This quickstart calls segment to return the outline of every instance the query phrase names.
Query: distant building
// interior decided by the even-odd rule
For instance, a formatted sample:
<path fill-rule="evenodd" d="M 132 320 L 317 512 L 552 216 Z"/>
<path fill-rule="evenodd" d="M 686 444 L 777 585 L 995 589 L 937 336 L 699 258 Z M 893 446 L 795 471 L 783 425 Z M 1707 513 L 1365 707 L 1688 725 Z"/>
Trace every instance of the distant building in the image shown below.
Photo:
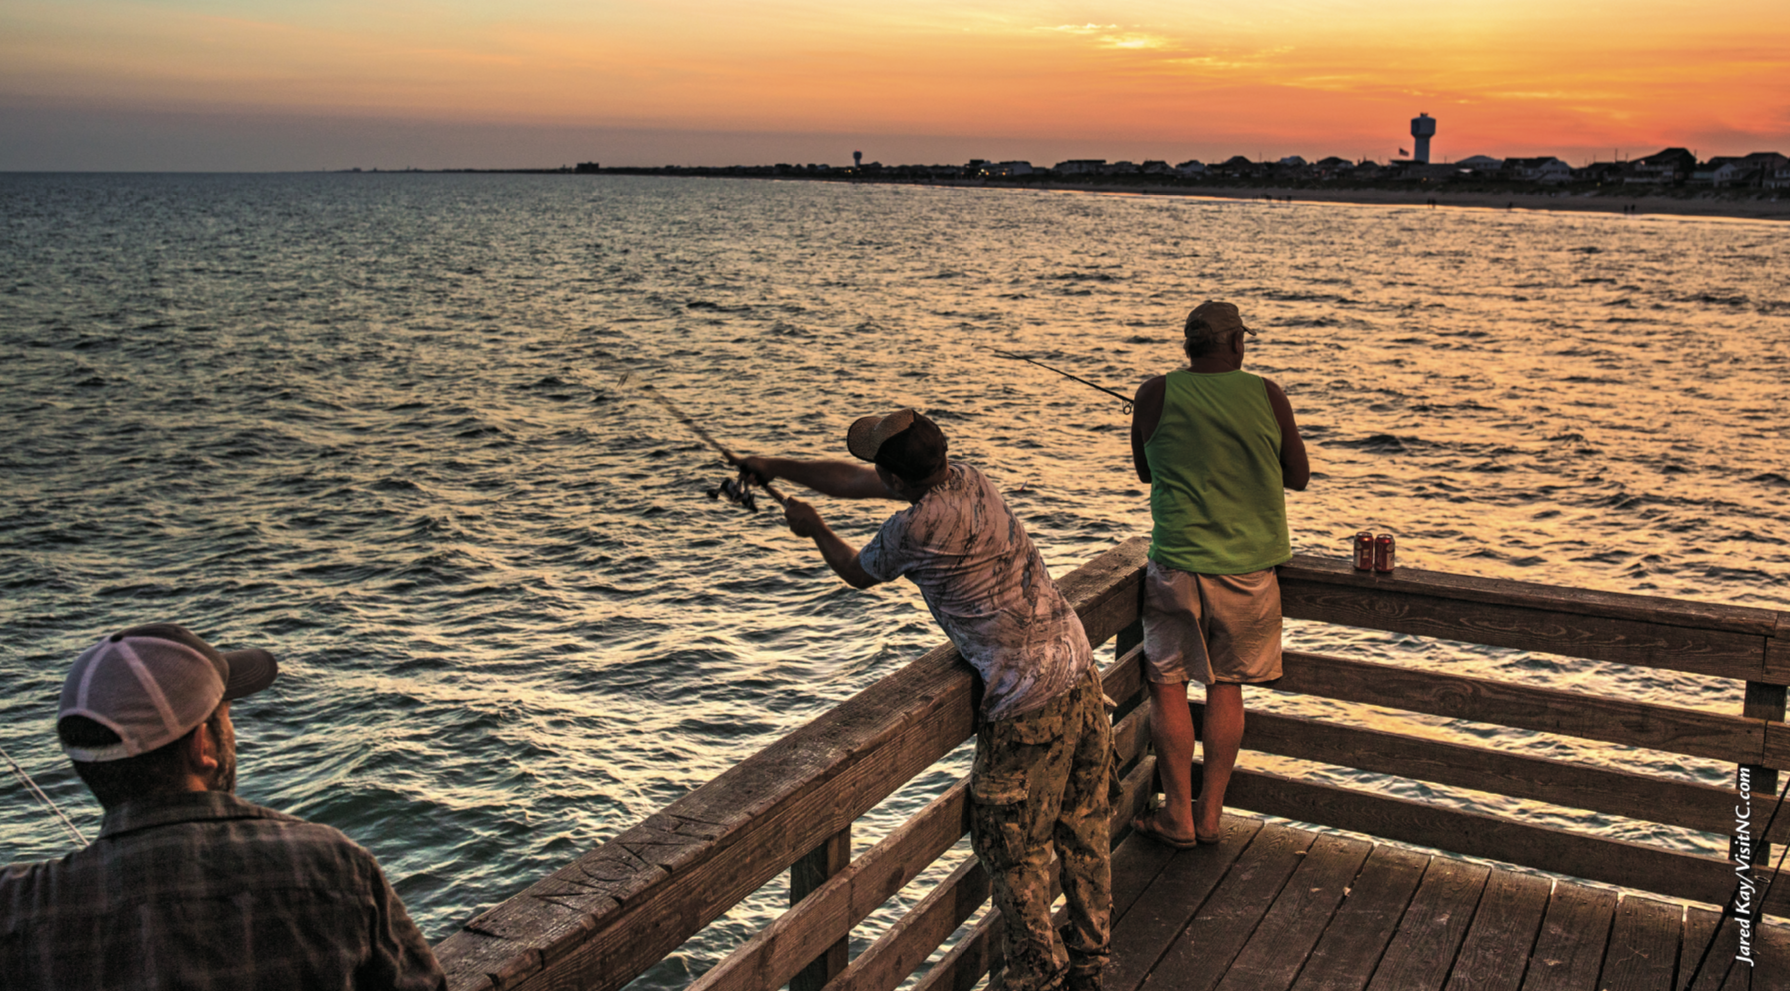
<path fill-rule="evenodd" d="M 1574 181 L 1591 182 L 1601 184 L 1622 182 L 1629 171 L 1629 163 L 1621 162 L 1593 162 L 1584 167 L 1573 170 Z"/>
<path fill-rule="evenodd" d="M 1234 178 L 1253 177 L 1260 172 L 1260 167 L 1245 156 L 1238 155 L 1229 159 L 1215 167 L 1216 171 L 1225 177 Z"/>
<path fill-rule="evenodd" d="M 1277 164 L 1281 166 L 1292 167 L 1296 168 L 1307 166 L 1307 161 L 1298 155 L 1289 155 L 1278 160 Z"/>
<path fill-rule="evenodd" d="M 1173 175 L 1174 169 L 1164 160 L 1146 160 L 1140 167 L 1140 171 L 1144 174 L 1155 175 Z"/>
<path fill-rule="evenodd" d="M 1058 162 L 1052 170 L 1061 175 L 1097 174 L 1106 163 L 1105 159 L 1078 159 Z"/>
<path fill-rule="evenodd" d="M 596 173 L 600 171 L 599 163 L 594 162 L 582 162 L 577 164 L 574 169 L 574 172 L 580 174 L 587 174 Z M 359 169 L 354 170 L 359 172 Z"/>
<path fill-rule="evenodd" d="M 1758 172 L 1759 168 L 1740 156 L 1718 156 L 1696 167 L 1692 172 L 1688 180 L 1694 183 L 1723 186 L 1743 183 L 1750 174 Z"/>
<path fill-rule="evenodd" d="M 1542 156 L 1525 158 L 1508 158 L 1504 160 L 1503 171 L 1510 178 L 1523 181 L 1550 183 L 1569 182 L 1572 178 L 1572 169 L 1567 163 L 1553 156 Z"/>
<path fill-rule="evenodd" d="M 1667 148 L 1657 153 L 1633 161 L 1624 182 L 1633 183 L 1675 184 L 1686 181 L 1695 169 L 1697 164 L 1695 156 L 1686 148 Z"/>
<path fill-rule="evenodd" d="M 1454 163 L 1457 166 L 1484 173 L 1496 172 L 1502 169 L 1504 160 L 1484 155 L 1473 155 Z"/>
<path fill-rule="evenodd" d="M 1175 169 L 1182 177 L 1191 177 L 1201 175 L 1206 172 L 1206 166 L 1197 160 L 1191 159 L 1178 164 Z"/>
<path fill-rule="evenodd" d="M 1035 171 L 1029 162 L 1016 160 L 987 165 L 983 170 L 983 174 L 1002 177 L 1030 175 Z"/>
<path fill-rule="evenodd" d="M 1703 180 L 1706 169 L 1710 174 L 1706 180 L 1717 186 L 1734 186 L 1764 188 L 1783 170 L 1790 165 L 1790 158 L 1775 152 L 1754 152 L 1745 156 L 1713 159 L 1693 173 L 1693 181 Z"/>
<path fill-rule="evenodd" d="M 1122 160 L 1103 166 L 1099 172 L 1104 175 L 1128 175 L 1140 173 L 1140 167 L 1135 163 L 1126 160 Z"/>

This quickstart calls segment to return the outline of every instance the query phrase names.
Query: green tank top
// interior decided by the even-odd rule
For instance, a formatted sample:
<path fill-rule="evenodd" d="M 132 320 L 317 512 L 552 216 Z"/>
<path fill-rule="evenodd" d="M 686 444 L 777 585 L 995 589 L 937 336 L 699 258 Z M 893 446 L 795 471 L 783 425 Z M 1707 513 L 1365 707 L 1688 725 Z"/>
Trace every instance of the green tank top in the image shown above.
<path fill-rule="evenodd" d="M 1200 574 L 1243 574 L 1284 563 L 1291 558 L 1281 463 L 1281 433 L 1261 377 L 1242 371 L 1198 375 L 1184 370 L 1167 375 L 1162 418 L 1143 448 L 1152 479 L 1150 501 L 1154 528 L 1148 557 L 1165 566 Z"/>

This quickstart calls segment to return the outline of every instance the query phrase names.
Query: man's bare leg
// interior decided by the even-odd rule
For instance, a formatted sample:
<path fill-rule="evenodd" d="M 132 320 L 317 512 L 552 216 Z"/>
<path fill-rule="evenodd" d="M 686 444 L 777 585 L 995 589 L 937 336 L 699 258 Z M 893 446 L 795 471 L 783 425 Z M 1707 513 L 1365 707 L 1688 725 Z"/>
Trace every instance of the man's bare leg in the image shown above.
<path fill-rule="evenodd" d="M 1206 698 L 1202 723 L 1203 761 L 1202 788 L 1193 818 L 1200 837 L 1215 838 L 1219 833 L 1225 793 L 1240 747 L 1245 721 L 1241 684 L 1215 683 L 1206 687 Z M 1190 782 L 1191 750 L 1180 765 Z M 1182 712 L 1186 712 L 1185 685 L 1180 685 L 1183 692 Z M 1164 786 L 1166 794 L 1168 777 L 1164 772 Z M 1153 706 L 1152 716 L 1153 726 L 1157 711 Z"/>
<path fill-rule="evenodd" d="M 1172 838 L 1190 840 L 1196 836 L 1192 803 L 1191 762 L 1195 744 L 1195 732 L 1188 704 L 1188 687 L 1186 683 L 1164 684 L 1149 682 L 1151 701 L 1150 723 L 1157 764 L 1166 804 L 1155 813 L 1157 828 Z"/>

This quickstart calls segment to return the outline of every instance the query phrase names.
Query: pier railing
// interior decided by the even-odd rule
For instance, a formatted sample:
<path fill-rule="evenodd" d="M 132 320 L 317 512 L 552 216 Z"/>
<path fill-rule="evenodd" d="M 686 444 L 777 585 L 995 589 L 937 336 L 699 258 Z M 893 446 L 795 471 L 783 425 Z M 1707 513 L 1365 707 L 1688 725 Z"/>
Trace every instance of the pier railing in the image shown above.
<path fill-rule="evenodd" d="M 866 851 L 852 855 L 852 823 L 972 736 L 976 686 L 968 668 L 948 645 L 932 651 L 471 922 L 436 948 L 453 988 L 620 988 L 787 869 L 793 906 L 695 982 L 699 989 L 888 991 L 907 979 L 987 900 L 988 881 L 973 857 L 960 865 L 854 959 L 846 959 L 852 929 L 953 847 L 969 829 L 965 785 L 960 781 Z M 1790 843 L 1790 815 L 1759 836 L 1773 811 L 1778 770 L 1790 769 L 1790 729 L 1783 720 L 1790 673 L 1790 613 L 1406 570 L 1387 577 L 1355 572 L 1347 563 L 1300 557 L 1281 569 L 1283 608 L 1289 617 L 1716 677 L 1743 684 L 1740 712 L 1726 714 L 1288 650 L 1279 691 L 1730 762 L 1750 783 L 1756 883 L 1769 884 L 1765 842 Z M 1308 777 L 1251 769 L 1245 757 L 1226 794 L 1235 807 L 1711 904 L 1725 904 L 1735 888 L 1735 862 L 1330 784 Z M 1736 832 L 1737 790 L 1375 729 L 1357 720 L 1255 712 L 1249 716 L 1246 749 L 1727 836 Z M 1145 542 L 1139 538 L 1117 547 L 1060 580 L 1094 644 L 1116 641 L 1104 686 L 1120 706 L 1115 732 L 1125 784 L 1113 831 L 1120 832 L 1154 791 L 1137 627 Z M 999 960 L 987 917 L 927 971 L 920 989 L 967 989 Z M 1790 889 L 1773 885 L 1763 912 L 1790 918 Z"/>

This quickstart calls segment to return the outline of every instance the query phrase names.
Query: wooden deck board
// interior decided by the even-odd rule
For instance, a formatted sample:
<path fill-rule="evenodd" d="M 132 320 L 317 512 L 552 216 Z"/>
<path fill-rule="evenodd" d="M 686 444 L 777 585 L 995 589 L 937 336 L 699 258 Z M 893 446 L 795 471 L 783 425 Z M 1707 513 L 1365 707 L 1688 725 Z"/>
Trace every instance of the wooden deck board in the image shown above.
<path fill-rule="evenodd" d="M 1761 927 L 1755 934 L 1752 950 L 1753 967 L 1737 959 L 1738 928 L 1733 919 L 1725 920 L 1713 945 L 1709 945 L 1711 928 L 1719 914 L 1713 911 L 1693 908 L 1687 912 L 1675 986 L 1678 991 L 1790 991 L 1790 926 L 1778 924 Z M 1703 958 L 1706 945 L 1708 952 L 1701 971 L 1697 971 L 1698 960 Z M 1694 971 L 1697 975 L 1694 987 L 1688 985 Z"/>
<path fill-rule="evenodd" d="M 1299 866 L 1217 986 L 1217 991 L 1285 991 L 1290 988 L 1374 846 L 1366 841 L 1323 834 L 1312 844 Z"/>
<path fill-rule="evenodd" d="M 1176 853 L 1123 917 L 1115 920 L 1110 959 L 1103 982 L 1103 991 L 1137 991 L 1206 898 L 1214 889 L 1263 825 L 1260 820 L 1226 816 L 1225 838 L 1217 845 Z M 1154 843 L 1147 838 L 1132 836 L 1126 843 Z"/>
<path fill-rule="evenodd" d="M 1397 927 L 1397 923 L 1418 887 L 1430 857 L 1400 849 L 1380 845 L 1369 856 L 1361 872 L 1314 949 L 1294 985 L 1294 991 L 1359 991 L 1366 987 Z"/>
<path fill-rule="evenodd" d="M 1430 862 L 1417 891 L 1400 920 L 1399 928 L 1369 983 L 1369 991 L 1439 991 L 1448 979 L 1455 956 L 1468 930 L 1490 872 L 1489 868 L 1444 857 L 1433 857 Z"/>
<path fill-rule="evenodd" d="M 1180 933 L 1143 985 L 1144 991 L 1213 991 L 1296 871 L 1317 834 L 1276 824 L 1264 827 L 1226 873 L 1223 880 Z M 1195 850 L 1182 855 L 1194 857 L 1203 851 Z"/>
<path fill-rule="evenodd" d="M 1790 991 L 1790 925 L 1764 924 L 1753 937 L 1754 967 L 1736 962 L 1737 925 L 1725 922 L 1694 987 L 1687 987 L 1718 913 L 1642 896 L 1485 866 L 1357 839 L 1226 816 L 1227 839 L 1219 846 L 1174 852 L 1146 838 L 1129 838 L 1114 852 L 1115 922 L 1107 991 Z"/>
<path fill-rule="evenodd" d="M 1526 972 L 1528 959 L 1536 941 L 1554 884 L 1544 878 L 1496 868 L 1488 878 L 1479 908 L 1456 959 L 1446 991 L 1519 991 Z"/>
<path fill-rule="evenodd" d="M 1532 954 L 1524 984 L 1524 991 L 1595 991 L 1616 908 L 1617 896 L 1613 891 L 1557 883 Z"/>
<path fill-rule="evenodd" d="M 1610 991 L 1671 991 L 1682 936 L 1684 909 L 1682 905 L 1670 904 L 1652 899 L 1630 895 L 1623 898 L 1617 909 L 1598 988 Z"/>

